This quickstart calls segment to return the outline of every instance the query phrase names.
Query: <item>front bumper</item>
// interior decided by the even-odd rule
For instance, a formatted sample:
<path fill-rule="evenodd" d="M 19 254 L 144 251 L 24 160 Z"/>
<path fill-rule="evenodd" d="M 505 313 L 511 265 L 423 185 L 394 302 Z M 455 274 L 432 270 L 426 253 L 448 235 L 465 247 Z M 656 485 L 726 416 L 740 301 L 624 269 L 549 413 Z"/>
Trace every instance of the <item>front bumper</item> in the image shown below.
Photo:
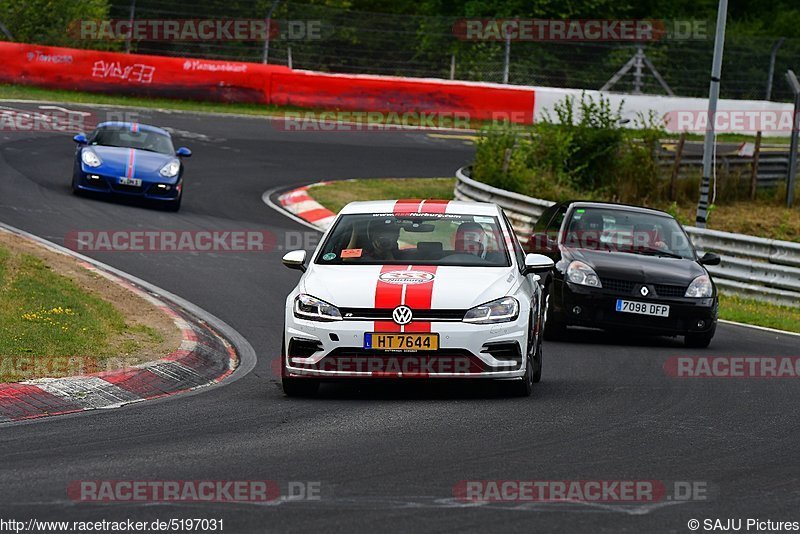
<path fill-rule="evenodd" d="M 182 185 L 180 181 L 175 184 L 169 184 L 165 182 L 143 181 L 141 186 L 134 186 L 122 185 L 118 183 L 118 177 L 88 172 L 81 169 L 76 171 L 73 183 L 77 190 L 95 193 L 103 193 L 144 198 L 152 200 L 171 201 L 177 199 Z"/>
<path fill-rule="evenodd" d="M 527 345 L 528 327 L 527 321 L 520 318 L 512 322 L 489 325 L 477 325 L 459 322 L 432 322 L 430 332 L 439 334 L 439 351 L 400 352 L 363 349 L 365 333 L 381 331 L 370 321 L 350 321 L 320 322 L 297 319 L 289 312 L 286 317 L 285 346 L 283 372 L 286 377 L 310 376 L 330 379 L 349 378 L 474 378 L 517 379 L 525 374 L 525 349 Z"/>
<path fill-rule="evenodd" d="M 698 334 L 711 331 L 717 326 L 718 301 L 717 297 L 701 298 L 673 297 L 652 297 L 648 298 L 633 294 L 625 294 L 604 289 L 589 288 L 566 282 L 556 311 L 560 320 L 567 325 L 609 329 L 622 329 L 649 334 L 672 335 Z M 616 311 L 616 303 L 618 299 L 670 306 L 669 317 L 662 317 L 620 312 Z"/>

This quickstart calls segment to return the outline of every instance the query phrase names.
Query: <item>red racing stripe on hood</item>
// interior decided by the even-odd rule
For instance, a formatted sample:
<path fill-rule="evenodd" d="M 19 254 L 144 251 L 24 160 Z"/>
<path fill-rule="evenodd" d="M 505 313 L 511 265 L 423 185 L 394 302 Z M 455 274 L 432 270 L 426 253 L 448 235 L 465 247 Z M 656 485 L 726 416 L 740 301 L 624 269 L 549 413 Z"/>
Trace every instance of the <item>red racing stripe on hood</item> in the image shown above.
<path fill-rule="evenodd" d="M 126 177 L 130 178 L 134 178 L 135 160 L 135 150 L 130 149 L 129 154 L 129 158 L 126 173 Z"/>
<path fill-rule="evenodd" d="M 382 281 L 379 276 L 376 285 L 374 307 L 377 309 L 387 308 L 392 309 L 401 304 L 403 286 L 398 284 L 392 284 Z M 401 332 L 400 326 L 392 321 L 374 321 L 374 331 L 379 332 Z M 402 266 L 390 265 L 383 265 L 379 274 L 381 274 L 397 270 L 402 270 Z"/>
<path fill-rule="evenodd" d="M 404 304 L 414 311 L 419 310 L 427 310 L 431 309 L 433 289 L 435 283 L 435 274 L 437 270 L 437 266 L 412 266 L 411 270 L 432 273 L 434 277 L 432 281 L 425 283 L 411 285 L 407 285 L 405 295 Z M 404 327 L 404 332 L 431 332 L 431 322 L 426 322 L 413 321 Z"/>
<path fill-rule="evenodd" d="M 398 306 L 405 305 L 413 310 L 427 310 L 431 308 L 433 291 L 437 266 L 410 266 L 384 265 L 381 269 L 376 285 L 375 298 L 375 309 L 393 309 Z M 430 273 L 435 276 L 428 282 L 404 284 L 400 283 L 391 283 L 381 280 L 380 275 L 396 271 L 413 271 Z M 394 321 L 374 321 L 375 332 L 430 332 L 432 323 L 416 321 L 404 326 L 397 325 Z"/>

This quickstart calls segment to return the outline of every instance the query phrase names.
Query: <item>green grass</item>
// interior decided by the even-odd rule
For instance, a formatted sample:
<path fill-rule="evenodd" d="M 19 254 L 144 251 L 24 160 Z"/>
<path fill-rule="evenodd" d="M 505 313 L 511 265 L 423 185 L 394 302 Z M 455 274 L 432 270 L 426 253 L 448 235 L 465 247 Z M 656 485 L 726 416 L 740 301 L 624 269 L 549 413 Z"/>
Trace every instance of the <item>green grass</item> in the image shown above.
<path fill-rule="evenodd" d="M 455 178 L 399 178 L 395 179 L 369 179 L 342 181 L 323 186 L 310 188 L 308 192 L 315 200 L 327 208 L 336 213 L 349 202 L 356 200 L 377 200 L 411 198 L 452 199 L 455 182 Z"/>
<path fill-rule="evenodd" d="M 120 349 L 133 349 L 138 346 L 127 338 L 132 334 L 143 334 L 152 341 L 160 341 L 160 335 L 150 328 L 141 326 L 129 328 L 120 312 L 110 303 L 82 289 L 69 279 L 55 273 L 40 259 L 29 255 L 12 255 L 5 247 L 0 247 L 0 313 L 0 382 L 18 381 L 45 376 L 61 376 L 99 369 L 103 359 L 120 355 Z"/>
<path fill-rule="evenodd" d="M 719 315 L 721 319 L 800 333 L 800 308 L 779 306 L 739 297 L 722 295 L 720 299 L 720 308 Z"/>

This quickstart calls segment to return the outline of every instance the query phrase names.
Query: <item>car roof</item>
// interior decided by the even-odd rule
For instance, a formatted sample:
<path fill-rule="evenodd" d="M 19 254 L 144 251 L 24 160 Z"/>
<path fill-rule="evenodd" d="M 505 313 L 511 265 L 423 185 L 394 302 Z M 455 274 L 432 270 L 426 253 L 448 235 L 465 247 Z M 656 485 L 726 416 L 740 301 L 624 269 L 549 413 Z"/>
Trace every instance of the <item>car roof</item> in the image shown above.
<path fill-rule="evenodd" d="M 672 215 L 664 211 L 652 208 L 619 203 L 608 202 L 590 201 L 571 200 L 560 203 L 560 205 L 577 208 L 605 208 L 622 210 L 640 213 L 644 213 L 673 218 Z"/>
<path fill-rule="evenodd" d="M 453 214 L 495 216 L 500 216 L 500 208 L 495 204 L 491 203 L 428 199 L 401 199 L 397 200 L 359 201 L 349 203 L 341 210 L 340 214 L 354 214 L 395 213 L 396 207 L 398 212 L 441 213 L 440 206 L 445 205 L 444 213 Z M 430 207 L 437 206 L 436 210 L 426 209 L 426 205 Z"/>
<path fill-rule="evenodd" d="M 158 133 L 169 137 L 171 134 L 162 128 L 150 125 L 133 122 L 108 121 L 97 124 L 97 128 L 115 128 L 130 129 L 137 128 L 142 131 L 146 131 Z"/>

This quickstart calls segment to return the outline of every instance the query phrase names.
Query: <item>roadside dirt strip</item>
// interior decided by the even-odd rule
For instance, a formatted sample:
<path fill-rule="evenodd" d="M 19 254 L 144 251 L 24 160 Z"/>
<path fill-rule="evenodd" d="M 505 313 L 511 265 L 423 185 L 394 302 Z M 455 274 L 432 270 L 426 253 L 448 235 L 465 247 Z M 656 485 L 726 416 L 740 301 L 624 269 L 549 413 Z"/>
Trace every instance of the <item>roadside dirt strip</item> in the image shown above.
<path fill-rule="evenodd" d="M 172 395 L 214 384 L 229 376 L 237 367 L 239 359 L 231 343 L 204 322 L 178 306 L 99 266 L 79 260 L 79 264 L 84 268 L 106 278 L 149 302 L 172 318 L 181 333 L 182 341 L 177 349 L 162 359 L 119 369 L 63 378 L 42 378 L 16 383 L 0 383 L 0 424 L 5 423 L 103 408 L 113 408 L 136 402 Z M 55 253 L 68 254 L 60 248 L 47 247 Z M 0 227 L 0 232 L 10 231 Z"/>

